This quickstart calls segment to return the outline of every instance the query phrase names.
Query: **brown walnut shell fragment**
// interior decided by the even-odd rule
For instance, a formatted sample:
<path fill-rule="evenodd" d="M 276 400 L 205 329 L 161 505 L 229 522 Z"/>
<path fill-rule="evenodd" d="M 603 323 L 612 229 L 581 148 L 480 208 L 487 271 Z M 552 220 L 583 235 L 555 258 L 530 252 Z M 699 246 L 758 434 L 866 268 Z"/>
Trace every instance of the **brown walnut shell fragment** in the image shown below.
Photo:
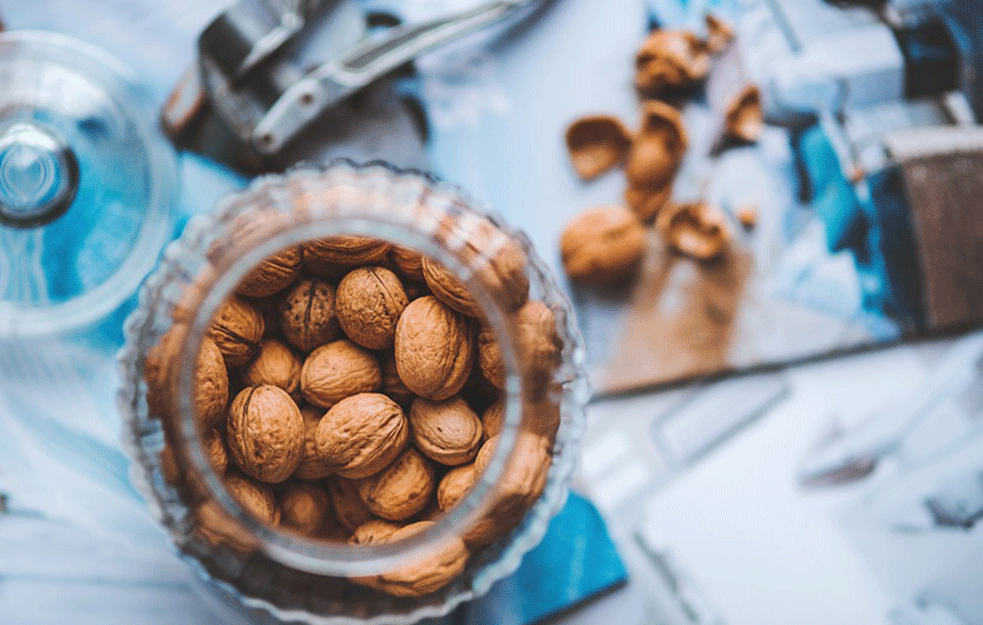
<path fill-rule="evenodd" d="M 352 341 L 365 348 L 379 350 L 391 347 L 393 343 L 397 321 L 409 302 L 402 284 L 397 276 L 390 270 L 380 267 L 361 267 L 350 272 L 339 283 L 336 294 L 336 315 L 343 330 Z"/>
<path fill-rule="evenodd" d="M 424 280 L 422 265 L 423 259 L 423 254 L 415 250 L 398 246 L 393 246 L 389 253 L 389 259 L 397 269 L 405 278 L 419 282 Z"/>
<path fill-rule="evenodd" d="M 458 396 L 450 399 L 437 402 L 421 398 L 415 400 L 412 405 L 409 417 L 413 441 L 423 454 L 435 461 L 445 465 L 456 466 L 473 460 L 478 451 L 482 436 L 481 421 L 467 403 Z"/>
<path fill-rule="evenodd" d="M 655 100 L 644 102 L 641 127 L 627 155 L 625 173 L 631 187 L 658 190 L 670 184 L 681 163 L 689 142 L 682 118 L 678 110 L 667 104 Z"/>
<path fill-rule="evenodd" d="M 676 205 L 666 209 L 658 218 L 656 226 L 671 246 L 681 253 L 701 261 L 708 261 L 717 257 L 725 250 L 731 239 L 730 229 L 723 213 L 703 202 Z"/>
<path fill-rule="evenodd" d="M 447 512 L 462 500 L 473 488 L 478 478 L 478 473 L 472 463 L 456 467 L 447 473 L 441 480 L 437 489 L 437 500 L 440 511 Z"/>
<path fill-rule="evenodd" d="M 291 344 L 306 353 L 335 339 L 340 331 L 335 312 L 335 289 L 328 283 L 318 280 L 301 280 L 286 295 L 281 303 L 279 312 L 280 328 L 285 339 Z"/>
<path fill-rule="evenodd" d="M 261 341 L 258 354 L 252 361 L 245 366 L 242 372 L 242 381 L 244 385 L 249 386 L 270 385 L 279 387 L 288 393 L 295 400 L 299 398 L 299 382 L 302 363 L 289 347 L 279 340 L 272 338 L 266 338 Z"/>
<path fill-rule="evenodd" d="M 214 426 L 224 418 L 229 397 L 230 385 L 224 357 L 216 344 L 205 336 L 200 344 L 193 376 L 193 397 L 195 416 L 205 428 Z M 174 412 L 170 409 L 173 387 L 177 380 L 179 361 L 178 355 L 184 336 L 184 326 L 173 326 L 148 353 L 144 363 L 144 376 L 148 386 L 147 399 L 150 410 L 158 416 Z"/>
<path fill-rule="evenodd" d="M 474 359 L 474 352 L 472 330 L 469 322 L 432 296 L 425 296 L 411 302 L 398 321 L 394 349 L 397 371 L 408 389 L 419 396 L 434 400 L 446 399 L 460 392 L 470 374 Z"/>
<path fill-rule="evenodd" d="M 748 143 L 756 142 L 760 137 L 764 129 L 764 121 L 760 88 L 751 84 L 740 92 L 729 104 L 725 113 L 725 132 L 729 136 Z"/>
<path fill-rule="evenodd" d="M 411 447 L 405 451 L 388 466 L 378 474 L 359 480 L 356 485 L 363 501 L 372 513 L 386 520 L 395 521 L 405 520 L 423 510 L 433 495 L 436 485 L 434 469 L 422 455 Z"/>
<path fill-rule="evenodd" d="M 643 224 L 650 224 L 654 222 L 662 208 L 669 204 L 673 189 L 673 185 L 671 182 L 658 189 L 641 188 L 632 186 L 627 187 L 625 193 L 625 202 Z"/>
<path fill-rule="evenodd" d="M 288 482 L 281 488 L 280 497 L 281 525 L 308 534 L 312 534 L 322 526 L 326 517 L 330 512 L 330 504 L 327 494 L 323 488 L 317 485 L 301 482 Z"/>
<path fill-rule="evenodd" d="M 617 118 L 605 115 L 583 117 L 573 122 L 566 131 L 566 143 L 572 165 L 581 179 L 590 180 L 602 174 L 622 162 L 627 154 L 632 140 L 631 134 Z"/>
<path fill-rule="evenodd" d="M 704 46 L 710 54 L 718 54 L 727 48 L 733 41 L 735 36 L 733 28 L 711 13 L 705 14 L 705 21 L 707 32 L 707 36 L 704 42 Z"/>
<path fill-rule="evenodd" d="M 373 518 L 371 511 L 366 507 L 359 494 L 355 481 L 342 478 L 336 476 L 328 479 L 325 483 L 327 491 L 336 519 L 348 532 L 352 532 Z"/>
<path fill-rule="evenodd" d="M 757 223 L 758 217 L 758 206 L 751 204 L 753 205 L 746 205 L 739 209 L 736 216 L 741 225 L 746 229 L 753 229 Z"/>
<path fill-rule="evenodd" d="M 306 406 L 300 410 L 305 426 L 305 437 L 300 462 L 294 474 L 295 477 L 306 480 L 316 480 L 326 478 L 334 473 L 334 467 L 319 456 L 316 444 L 316 433 L 317 425 L 326 412 L 322 407 Z"/>
<path fill-rule="evenodd" d="M 657 30 L 650 34 L 637 53 L 635 63 L 636 71 L 635 80 L 636 88 L 643 93 L 648 94 L 658 93 L 669 88 L 681 86 L 704 79 L 708 75 L 710 68 L 710 57 L 703 41 L 691 32 L 679 30 Z"/>
<path fill-rule="evenodd" d="M 366 545 L 381 544 L 389 541 L 393 535 L 403 527 L 403 525 L 380 519 L 371 519 L 358 527 L 353 533 L 348 542 L 354 545 Z"/>
<path fill-rule="evenodd" d="M 304 264 L 316 274 L 319 266 L 341 265 L 349 267 L 377 263 L 384 259 L 392 247 L 390 243 L 370 237 L 354 235 L 342 235 L 329 237 L 305 243 L 303 247 Z"/>
<path fill-rule="evenodd" d="M 265 325 L 263 318 L 255 308 L 236 296 L 230 296 L 220 307 L 207 332 L 207 336 L 214 341 L 223 355 L 226 365 L 230 367 L 241 365 L 249 361 L 258 351 L 260 341 L 264 333 Z"/>
<path fill-rule="evenodd" d="M 342 339 L 317 348 L 307 357 L 301 369 L 300 384 L 304 399 L 312 405 L 329 408 L 343 399 L 359 393 L 375 391 L 381 387 L 381 370 L 377 359 L 372 353 L 346 340 Z"/>
<path fill-rule="evenodd" d="M 210 428 L 205 434 L 202 441 L 202 445 L 210 464 L 219 476 L 223 476 L 226 472 L 229 460 L 226 446 L 221 433 L 215 428 Z"/>
<path fill-rule="evenodd" d="M 379 393 L 361 393 L 344 399 L 333 406 L 319 422 L 315 435 L 318 457 L 334 468 L 339 476 L 354 479 L 364 478 L 375 474 L 391 463 L 401 453 L 409 437 L 409 426 L 402 410 L 393 400 Z"/>
<path fill-rule="evenodd" d="M 237 395 L 229 409 L 227 428 L 227 441 L 232 458 L 244 473 L 264 482 L 277 483 L 286 480 L 295 470 L 300 462 L 304 442 L 305 428 L 303 419 L 295 403 L 284 390 L 274 386 L 265 385 L 246 388 Z"/>
<path fill-rule="evenodd" d="M 241 295 L 253 297 L 265 297 L 281 291 L 292 283 L 299 274 L 301 262 L 300 250 L 296 247 L 289 247 L 267 258 L 249 272 L 236 287 L 236 292 Z"/>
<path fill-rule="evenodd" d="M 568 223 L 561 237 L 561 257 L 567 275 L 572 279 L 592 283 L 609 283 L 623 279 L 633 272 L 641 259 L 645 244 L 645 230 L 635 215 L 624 207 L 611 205 L 593 208 L 578 215 Z"/>
<path fill-rule="evenodd" d="M 229 472 L 223 480 L 224 486 L 231 496 L 249 513 L 265 524 L 276 527 L 280 521 L 280 511 L 276 504 L 276 500 L 272 489 L 267 485 L 256 481 L 237 472 Z"/>
<path fill-rule="evenodd" d="M 367 578 L 356 578 L 352 580 L 375 588 L 394 596 L 405 597 L 417 597 L 427 595 L 444 587 L 465 570 L 470 554 L 461 538 L 451 537 L 441 544 L 434 546 L 431 552 L 425 557 L 408 564 L 403 565 L 391 572 Z M 422 521 L 407 526 L 396 532 L 389 538 L 388 542 L 398 542 L 430 527 L 433 523 L 429 521 Z"/>

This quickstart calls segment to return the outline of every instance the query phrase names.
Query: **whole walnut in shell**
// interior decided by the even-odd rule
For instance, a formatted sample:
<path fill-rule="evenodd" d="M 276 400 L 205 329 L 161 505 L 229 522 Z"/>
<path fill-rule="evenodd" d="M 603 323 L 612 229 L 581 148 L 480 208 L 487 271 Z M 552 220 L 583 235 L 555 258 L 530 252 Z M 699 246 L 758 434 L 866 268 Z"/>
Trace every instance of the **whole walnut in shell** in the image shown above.
<path fill-rule="evenodd" d="M 635 62 L 636 72 L 635 84 L 639 91 L 648 94 L 656 93 L 666 89 L 701 80 L 706 77 L 710 69 L 710 58 L 704 42 L 691 32 L 679 30 L 657 30 L 650 34 L 637 53 Z"/>
<path fill-rule="evenodd" d="M 303 245 L 304 264 L 333 264 L 345 266 L 355 266 L 378 263 L 384 259 L 392 247 L 390 243 L 370 237 L 354 235 L 343 235 L 328 237 L 313 241 L 309 241 Z"/>
<path fill-rule="evenodd" d="M 464 498 L 473 488 L 478 478 L 478 474 L 473 464 L 466 464 L 452 469 L 442 478 L 437 489 L 437 500 L 440 511 L 448 511 Z"/>
<path fill-rule="evenodd" d="M 389 541 L 393 534 L 404 527 L 400 524 L 380 519 L 371 519 L 358 527 L 353 533 L 348 542 L 354 545 L 368 545 L 385 543 Z"/>
<path fill-rule="evenodd" d="M 335 468 L 337 474 L 342 477 L 356 479 L 370 476 L 380 471 L 394 460 L 404 448 L 409 436 L 409 427 L 405 416 L 399 405 L 384 395 L 377 393 L 361 393 L 344 399 L 333 406 L 319 422 L 315 435 L 318 457 Z"/>
<path fill-rule="evenodd" d="M 225 476 L 223 483 L 226 489 L 233 498 L 237 500 L 246 511 L 254 516 L 260 521 L 271 526 L 277 526 L 280 521 L 280 511 L 276 504 L 276 500 L 272 490 L 268 485 L 260 483 L 235 471 L 231 471 Z"/>
<path fill-rule="evenodd" d="M 367 578 L 357 578 L 352 580 L 373 587 L 395 596 L 406 597 L 418 597 L 434 592 L 445 586 L 464 571 L 469 558 L 469 552 L 460 538 L 452 537 L 436 547 L 426 556 L 387 573 Z M 430 527 L 433 523 L 429 521 L 422 521 L 407 526 L 396 532 L 390 537 L 388 542 L 398 542 Z"/>
<path fill-rule="evenodd" d="M 241 295 L 253 297 L 265 297 L 281 291 L 292 283 L 299 274 L 301 262 L 300 249 L 294 246 L 285 249 L 267 258 L 249 272 L 236 287 L 236 292 Z"/>
<path fill-rule="evenodd" d="M 258 351 L 260 341 L 264 333 L 265 325 L 263 318 L 255 308 L 236 296 L 230 296 L 220 307 L 207 332 L 207 336 L 214 341 L 223 355 L 226 365 L 230 367 L 241 365 L 249 361 Z"/>
<path fill-rule="evenodd" d="M 608 283 L 623 279 L 633 272 L 641 260 L 645 245 L 645 230 L 635 215 L 624 207 L 611 205 L 594 208 L 577 215 L 566 227 L 561 238 L 561 254 L 564 268 L 571 279 L 594 283 Z"/>
<path fill-rule="evenodd" d="M 365 348 L 379 350 L 392 347 L 398 320 L 409 301 L 400 280 L 393 272 L 381 267 L 360 267 L 347 274 L 339 283 L 336 295 L 336 313 L 339 322 L 349 339 Z"/>
<path fill-rule="evenodd" d="M 411 249 L 398 246 L 394 246 L 389 253 L 390 260 L 397 269 L 405 278 L 419 282 L 424 280 L 423 270 L 422 266 L 423 258 L 423 254 Z"/>
<path fill-rule="evenodd" d="M 289 347 L 279 340 L 272 338 L 266 338 L 261 341 L 258 354 L 252 361 L 245 366 L 242 372 L 242 381 L 244 385 L 249 386 L 269 385 L 276 386 L 284 390 L 295 399 L 299 399 L 299 388 L 300 374 L 302 363 Z"/>
<path fill-rule="evenodd" d="M 395 357 L 393 352 L 387 352 L 382 355 L 381 362 L 382 380 L 381 391 L 387 395 L 398 403 L 407 408 L 413 400 L 415 396 L 406 386 L 397 373 Z"/>
<path fill-rule="evenodd" d="M 302 366 L 300 380 L 301 389 L 304 399 L 312 405 L 328 408 L 343 399 L 359 393 L 375 391 L 381 387 L 381 370 L 377 359 L 373 354 L 349 341 L 342 339 L 317 348 L 307 358 Z"/>
<path fill-rule="evenodd" d="M 311 406 L 306 406 L 300 410 L 304 421 L 305 431 L 304 443 L 301 455 L 301 459 L 294 474 L 295 477 L 306 480 L 316 480 L 326 478 L 334 473 L 334 468 L 318 455 L 316 443 L 316 427 L 327 411 L 322 408 Z"/>
<path fill-rule="evenodd" d="M 473 460 L 478 451 L 482 436 L 481 421 L 467 403 L 458 396 L 450 399 L 437 402 L 419 397 L 413 402 L 410 412 L 410 422 L 413 441 L 423 454 L 442 464 L 456 466 Z"/>
<path fill-rule="evenodd" d="M 500 434 L 504 423 L 504 402 L 500 397 L 484 412 L 481 419 L 484 438 L 489 439 Z"/>
<path fill-rule="evenodd" d="M 281 525 L 310 535 L 321 527 L 325 518 L 330 512 L 330 504 L 325 490 L 319 486 L 303 482 L 289 482 L 284 484 L 280 492 Z"/>
<path fill-rule="evenodd" d="M 534 395 L 538 394 L 554 369 L 559 366 L 560 354 L 562 347 L 561 341 L 557 332 L 553 313 L 544 303 L 534 300 L 530 300 L 514 314 L 519 364 L 523 369 L 528 387 Z M 486 379 L 499 389 L 504 388 L 506 374 L 500 346 L 493 330 L 486 326 L 479 333 L 477 338 L 479 366 Z"/>
<path fill-rule="evenodd" d="M 193 376 L 193 398 L 195 415 L 204 428 L 214 426 L 224 418 L 229 397 L 229 379 L 223 355 L 217 346 L 211 339 L 204 337 L 200 343 Z M 178 356 L 185 327 L 177 325 L 172 327 L 148 353 L 144 365 L 144 376 L 148 385 L 147 399 L 150 410 L 158 415 L 174 412 L 170 409 L 172 386 L 177 380 L 179 360 Z"/>
<path fill-rule="evenodd" d="M 464 385 L 471 371 L 474 359 L 472 330 L 468 321 L 443 304 L 434 296 L 425 296 L 411 302 L 404 311 L 398 322 L 394 346 L 394 352 L 398 374 L 408 389 L 419 396 L 435 400 L 446 399 L 458 393 Z"/>
<path fill-rule="evenodd" d="M 424 457 L 413 448 L 409 448 L 378 474 L 359 480 L 357 486 L 361 498 L 371 512 L 380 517 L 392 521 L 405 520 L 419 512 L 427 505 L 433 495 L 436 485 L 434 469 Z"/>
<path fill-rule="evenodd" d="M 217 428 L 213 427 L 206 431 L 202 440 L 202 444 L 205 454 L 214 470 L 221 476 L 225 474 L 228 466 L 228 453 L 222 435 Z"/>
<path fill-rule="evenodd" d="M 335 312 L 335 289 L 329 284 L 319 280 L 300 280 L 285 296 L 280 306 L 279 317 L 281 330 L 285 339 L 291 344 L 306 353 L 335 339 L 340 331 Z"/>
<path fill-rule="evenodd" d="M 227 428 L 227 440 L 230 452 L 237 465 L 248 475 L 264 482 L 275 483 L 285 481 L 298 466 L 303 448 L 305 429 L 303 419 L 295 403 L 284 390 L 274 386 L 266 385 L 246 388 L 237 395 L 229 409 Z"/>
<path fill-rule="evenodd" d="M 352 532 L 373 518 L 372 514 L 360 497 L 355 481 L 334 476 L 325 481 L 325 485 L 336 519 L 348 532 Z"/>
<path fill-rule="evenodd" d="M 422 264 L 424 277 L 429 288 L 439 300 L 457 312 L 474 317 L 481 315 L 480 306 L 462 281 L 451 271 L 438 261 L 425 257 Z"/>

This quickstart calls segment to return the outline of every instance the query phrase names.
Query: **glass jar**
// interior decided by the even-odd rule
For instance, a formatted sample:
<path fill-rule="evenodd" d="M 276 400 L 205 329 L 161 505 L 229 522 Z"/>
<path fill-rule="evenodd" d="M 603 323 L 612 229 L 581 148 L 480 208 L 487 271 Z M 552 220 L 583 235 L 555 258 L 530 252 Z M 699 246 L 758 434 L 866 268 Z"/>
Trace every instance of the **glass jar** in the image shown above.
<path fill-rule="evenodd" d="M 139 306 L 126 323 L 127 342 L 120 355 L 123 383 L 118 403 L 127 423 L 125 443 L 134 462 L 133 479 L 176 546 L 206 580 L 251 608 L 260 608 L 281 619 L 317 623 L 379 622 L 400 624 L 445 614 L 462 602 L 479 596 L 519 566 L 522 556 L 542 540 L 550 519 L 563 505 L 581 439 L 588 391 L 583 367 L 584 349 L 568 302 L 524 235 L 515 231 L 458 188 L 418 172 L 399 170 L 381 162 L 362 165 L 338 160 L 327 167 L 305 167 L 257 180 L 245 191 L 224 199 L 213 214 L 194 217 L 182 237 L 167 248 L 161 264 L 142 287 Z M 433 525 L 397 542 L 363 545 L 317 540 L 262 523 L 229 494 L 202 444 L 204 435 L 192 407 L 200 346 L 216 311 L 253 267 L 280 250 L 311 241 L 350 235 L 372 237 L 420 252 L 441 263 L 466 287 L 479 311 L 473 315 L 474 338 L 479 324 L 493 334 L 501 352 L 503 424 L 495 446 L 471 491 L 447 513 L 432 515 Z M 463 536 L 471 553 L 464 570 L 447 585 L 429 592 L 387 593 L 362 585 L 427 560 Z M 528 337 L 517 321 L 515 293 L 504 285 L 529 282 L 529 300 L 542 301 L 552 314 L 557 357 L 544 366 L 523 346 Z M 503 503 L 507 484 L 528 469 L 523 455 L 530 440 L 542 441 L 548 463 L 545 482 L 520 509 Z M 166 334 L 172 334 L 165 388 L 148 385 L 153 356 Z M 506 243 L 519 249 L 523 262 L 503 280 L 494 256 Z"/>

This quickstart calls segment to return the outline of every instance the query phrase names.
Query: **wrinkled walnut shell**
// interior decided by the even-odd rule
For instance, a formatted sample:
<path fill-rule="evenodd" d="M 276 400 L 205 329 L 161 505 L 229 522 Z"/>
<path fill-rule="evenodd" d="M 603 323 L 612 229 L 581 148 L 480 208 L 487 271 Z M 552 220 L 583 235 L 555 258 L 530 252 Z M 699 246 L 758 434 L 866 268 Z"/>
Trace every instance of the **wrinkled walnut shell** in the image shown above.
<path fill-rule="evenodd" d="M 381 350 L 392 346 L 398 319 L 409 302 L 402 284 L 397 276 L 393 272 L 381 267 L 362 267 L 353 270 L 342 279 L 338 286 L 336 296 L 336 315 L 343 330 L 352 341 L 368 349 Z"/>
<path fill-rule="evenodd" d="M 257 353 L 265 328 L 264 319 L 255 308 L 236 296 L 230 296 L 220 307 L 207 331 L 207 336 L 213 340 L 221 352 L 227 366 L 232 367 L 246 363 Z"/>
<path fill-rule="evenodd" d="M 237 395 L 229 409 L 227 428 L 227 441 L 232 458 L 244 473 L 263 482 L 276 483 L 284 481 L 292 474 L 299 464 L 303 448 L 305 429 L 303 419 L 295 403 L 284 390 L 274 386 L 265 385 L 246 388 Z"/>
<path fill-rule="evenodd" d="M 529 388 L 534 394 L 538 394 L 553 370 L 559 366 L 561 341 L 557 332 L 553 313 L 544 303 L 534 300 L 530 300 L 514 314 L 520 364 L 526 377 Z M 499 389 L 504 388 L 505 378 L 505 370 L 500 347 L 493 331 L 487 327 L 483 327 L 477 338 L 480 368 L 486 379 Z"/>
<path fill-rule="evenodd" d="M 749 85 L 736 95 L 727 107 L 725 114 L 725 133 L 729 136 L 744 142 L 753 143 L 759 139 L 764 129 L 764 121 L 760 88 L 754 85 Z"/>
<path fill-rule="evenodd" d="M 439 262 L 425 257 L 422 264 L 424 277 L 428 286 L 435 296 L 443 303 L 459 313 L 474 317 L 481 315 L 481 308 L 462 281 L 452 272 Z"/>
<path fill-rule="evenodd" d="M 637 53 L 635 65 L 636 69 L 635 83 L 638 90 L 646 94 L 653 94 L 672 87 L 676 87 L 704 79 L 710 71 L 710 58 L 705 45 L 697 36 L 690 32 L 679 30 L 657 30 L 650 34 Z"/>
<path fill-rule="evenodd" d="M 218 475 L 222 476 L 226 473 L 228 466 L 228 453 L 222 435 L 217 428 L 210 428 L 205 434 L 202 441 L 202 445 L 209 462 Z"/>
<path fill-rule="evenodd" d="M 353 533 L 348 542 L 354 545 L 368 545 L 387 543 L 395 533 L 403 527 L 403 525 L 380 519 L 371 519 L 358 527 Z"/>
<path fill-rule="evenodd" d="M 423 259 L 422 253 L 411 249 L 398 246 L 393 246 L 389 253 L 389 259 L 401 274 L 407 279 L 419 282 L 424 280 L 422 265 Z"/>
<path fill-rule="evenodd" d="M 329 284 L 319 280 L 302 280 L 288 292 L 281 303 L 279 312 L 280 328 L 285 339 L 291 344 L 306 353 L 335 339 L 340 331 L 335 312 L 335 289 Z"/>
<path fill-rule="evenodd" d="M 436 591 L 445 586 L 464 571 L 469 557 L 469 553 L 462 540 L 454 537 L 439 545 L 432 548 L 432 552 L 425 558 L 403 565 L 391 572 L 367 578 L 357 578 L 353 581 L 373 587 L 395 596 L 404 597 L 419 597 Z M 407 526 L 396 532 L 390 537 L 388 542 L 397 542 L 424 530 L 433 524 L 429 521 L 422 521 Z"/>
<path fill-rule="evenodd" d="M 204 428 L 208 428 L 217 424 L 225 417 L 230 385 L 224 357 L 215 343 L 205 336 L 200 344 L 193 377 L 193 396 L 195 415 Z M 147 399 L 150 410 L 158 416 L 171 412 L 169 408 L 173 386 L 176 381 L 178 358 L 183 326 L 173 326 L 148 353 L 144 363 L 144 376 L 148 386 Z"/>
<path fill-rule="evenodd" d="M 319 422 L 315 435 L 318 457 L 334 468 L 339 476 L 354 479 L 367 477 L 376 474 L 396 459 L 405 446 L 409 436 L 409 426 L 401 407 L 389 398 L 378 393 L 362 393 L 344 399 L 333 406 Z"/>
<path fill-rule="evenodd" d="M 300 384 L 304 399 L 312 405 L 329 408 L 343 399 L 359 393 L 375 391 L 381 387 L 381 370 L 378 362 L 373 354 L 349 341 L 342 339 L 317 348 L 307 357 L 301 369 Z"/>
<path fill-rule="evenodd" d="M 478 478 L 478 474 L 473 464 L 466 464 L 450 470 L 441 480 L 437 489 L 437 500 L 439 509 L 444 512 L 448 511 L 464 498 L 473 488 Z"/>
<path fill-rule="evenodd" d="M 301 261 L 300 250 L 296 247 L 289 247 L 267 258 L 249 272 L 236 287 L 236 292 L 241 295 L 253 297 L 265 297 L 281 291 L 292 283 L 299 274 Z"/>
<path fill-rule="evenodd" d="M 682 160 L 688 145 L 688 138 L 680 112 L 673 107 L 658 101 L 644 102 L 641 128 L 627 155 L 625 173 L 630 186 L 649 189 L 662 189 L 670 183 Z"/>
<path fill-rule="evenodd" d="M 377 263 L 384 259 L 392 247 L 390 243 L 371 237 L 352 235 L 334 236 L 308 242 L 303 245 L 303 251 L 304 263 L 316 273 L 319 264 L 350 266 L 356 266 Z"/>
<path fill-rule="evenodd" d="M 432 296 L 424 296 L 410 303 L 399 320 L 394 345 L 394 352 L 398 374 L 408 389 L 419 396 L 435 400 L 446 399 L 458 393 L 468 379 L 474 359 L 473 335 L 469 322 Z"/>
<path fill-rule="evenodd" d="M 326 412 L 322 407 L 306 406 L 300 410 L 305 426 L 305 438 L 300 461 L 294 475 L 295 477 L 306 480 L 316 480 L 326 478 L 334 473 L 334 468 L 319 455 L 316 444 L 316 433 L 317 425 Z"/>
<path fill-rule="evenodd" d="M 671 182 L 658 189 L 641 188 L 632 186 L 627 187 L 625 194 L 625 202 L 643 224 L 653 224 L 662 208 L 668 204 L 672 194 L 673 186 Z"/>
<path fill-rule="evenodd" d="M 641 259 L 645 244 L 645 230 L 635 215 L 624 207 L 611 205 L 593 208 L 578 215 L 565 227 L 561 240 L 561 254 L 565 271 L 571 279 L 594 283 L 614 282 L 624 278 L 634 271 Z"/>
<path fill-rule="evenodd" d="M 246 511 L 254 516 L 260 521 L 271 526 L 277 526 L 280 521 L 280 511 L 276 504 L 276 500 L 272 490 L 269 486 L 251 479 L 237 472 L 228 472 L 224 479 L 223 483 L 226 489 L 233 498 L 237 500 Z"/>
<path fill-rule="evenodd" d="M 435 461 L 445 465 L 456 466 L 473 460 L 478 451 L 482 436 L 481 421 L 467 403 L 458 396 L 450 399 L 437 402 L 421 398 L 415 400 L 412 405 L 409 417 L 413 441 L 423 454 Z"/>
<path fill-rule="evenodd" d="M 719 256 L 728 245 L 731 237 L 730 230 L 725 217 L 721 212 L 702 202 L 676 205 L 666 209 L 658 218 L 656 226 L 671 246 L 679 252 L 701 261 L 709 261 Z"/>
<path fill-rule="evenodd" d="M 481 419 L 484 439 L 487 440 L 500 434 L 504 423 L 504 401 L 499 397 L 484 413 Z"/>
<path fill-rule="evenodd" d="M 283 486 L 280 495 L 281 525 L 308 534 L 312 534 L 322 526 L 326 517 L 330 512 L 330 504 L 326 493 L 323 488 L 309 483 L 299 482 L 289 482 Z"/>
<path fill-rule="evenodd" d="M 433 495 L 436 485 L 436 480 L 433 467 L 421 454 L 411 447 L 405 451 L 380 473 L 358 481 L 356 485 L 360 496 L 371 512 L 384 519 L 392 521 L 405 520 L 423 510 Z"/>
<path fill-rule="evenodd" d="M 408 408 L 415 396 L 406 386 L 398 374 L 395 358 L 393 352 L 386 352 L 382 357 L 381 361 L 382 379 L 381 391 L 401 405 L 405 408 Z"/>
<path fill-rule="evenodd" d="M 566 131 L 566 142 L 572 165 L 581 179 L 588 180 L 595 178 L 623 161 L 628 152 L 632 139 L 631 134 L 617 118 L 605 115 L 583 117 L 572 123 Z"/>
<path fill-rule="evenodd" d="M 247 386 L 271 385 L 281 388 L 295 399 L 299 398 L 299 382 L 302 363 L 292 350 L 279 340 L 272 338 L 266 338 L 261 341 L 258 354 L 242 371 L 242 383 Z"/>
<path fill-rule="evenodd" d="M 705 47 L 710 54 L 718 54 L 728 47 L 735 37 L 733 28 L 711 13 L 705 14 L 705 21 L 707 32 L 707 36 L 704 42 Z"/>
<path fill-rule="evenodd" d="M 371 511 L 367 508 L 359 495 L 356 485 L 354 481 L 334 476 L 325 481 L 325 485 L 336 519 L 348 532 L 352 532 L 368 521 L 373 518 Z"/>

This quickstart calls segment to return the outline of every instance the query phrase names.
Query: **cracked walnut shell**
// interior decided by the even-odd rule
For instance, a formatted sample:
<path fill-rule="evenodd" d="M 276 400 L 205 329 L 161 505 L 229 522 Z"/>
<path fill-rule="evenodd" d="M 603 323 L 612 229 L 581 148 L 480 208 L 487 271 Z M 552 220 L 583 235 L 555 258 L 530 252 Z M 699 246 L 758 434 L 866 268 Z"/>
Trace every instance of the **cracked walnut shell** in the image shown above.
<path fill-rule="evenodd" d="M 671 87 L 676 87 L 704 79 L 710 71 L 710 58 L 704 42 L 691 32 L 680 30 L 657 30 L 650 34 L 637 53 L 635 62 L 636 72 L 635 83 L 638 90 L 647 94 L 655 93 Z"/>
<path fill-rule="evenodd" d="M 411 406 L 409 418 L 411 427 L 411 435 L 416 446 L 423 454 L 435 461 L 445 465 L 456 466 L 473 460 L 478 451 L 482 437 L 482 427 L 480 419 L 465 401 L 458 396 L 450 399 L 437 402 L 421 398 L 416 399 Z"/>
<path fill-rule="evenodd" d="M 474 352 L 472 330 L 469 322 L 432 296 L 425 296 L 411 302 L 404 311 L 398 322 L 394 346 L 396 365 L 399 376 L 410 391 L 422 397 L 434 400 L 446 399 L 461 391 L 470 374 L 474 359 Z"/>
<path fill-rule="evenodd" d="M 398 319 L 409 302 L 401 281 L 392 271 L 381 267 L 360 267 L 347 274 L 339 283 L 336 294 L 335 311 L 339 322 L 346 335 L 354 342 L 363 347 L 375 350 L 381 350 L 392 346 Z"/>
<path fill-rule="evenodd" d="M 324 416 L 318 424 L 315 436 L 318 457 L 334 468 L 339 476 L 354 479 L 367 477 L 379 472 L 396 458 L 404 448 L 409 436 L 407 419 L 399 405 L 384 395 L 377 393 L 360 393 L 339 401 Z"/>
<path fill-rule="evenodd" d="M 731 236 L 726 217 L 719 211 L 703 202 L 676 205 L 668 208 L 657 219 L 656 226 L 674 249 L 697 260 L 708 261 L 720 256 L 729 244 Z"/>
<path fill-rule="evenodd" d="M 250 360 L 258 350 L 260 341 L 265 331 L 265 324 L 262 316 L 253 306 L 236 296 L 229 296 L 218 310 L 207 331 L 207 336 L 213 340 L 221 352 L 227 366 L 232 367 L 244 364 Z"/>
<path fill-rule="evenodd" d="M 266 385 L 246 388 L 237 395 L 229 409 L 227 425 L 227 441 L 232 458 L 244 473 L 264 482 L 277 483 L 286 480 L 296 469 L 300 461 L 304 442 L 305 428 L 303 419 L 295 403 L 284 390 L 274 386 Z"/>
<path fill-rule="evenodd" d="M 635 215 L 625 207 L 612 205 L 593 208 L 574 217 L 565 228 L 561 240 L 561 254 L 564 268 L 571 279 L 594 283 L 613 282 L 624 278 L 634 270 L 641 259 L 645 244 L 645 230 Z"/>
<path fill-rule="evenodd" d="M 581 179 L 590 181 L 623 161 L 631 146 L 632 136 L 619 119 L 606 115 L 595 115 L 581 118 L 571 123 L 566 132 L 565 138 L 572 165 Z"/>
<path fill-rule="evenodd" d="M 306 353 L 335 339 L 340 331 L 335 312 L 335 289 L 329 284 L 320 280 L 302 280 L 287 293 L 280 305 L 279 314 L 279 325 L 285 339 L 291 344 Z"/>
<path fill-rule="evenodd" d="M 360 393 L 375 391 L 381 387 L 381 370 L 377 359 L 372 353 L 347 340 L 342 339 L 317 348 L 307 357 L 301 369 L 300 384 L 303 398 L 312 405 L 329 408 L 341 400 Z"/>
<path fill-rule="evenodd" d="M 436 486 L 436 480 L 433 467 L 421 454 L 411 447 L 405 451 L 388 466 L 378 474 L 359 480 L 356 484 L 360 497 L 372 513 L 386 520 L 395 521 L 405 520 L 423 510 L 430 501 Z"/>
<path fill-rule="evenodd" d="M 665 188 L 671 181 L 679 167 L 688 146 L 688 137 L 679 111 L 667 104 L 656 101 L 644 102 L 641 127 L 627 155 L 625 169 L 626 177 L 631 187 L 656 190 Z"/>

